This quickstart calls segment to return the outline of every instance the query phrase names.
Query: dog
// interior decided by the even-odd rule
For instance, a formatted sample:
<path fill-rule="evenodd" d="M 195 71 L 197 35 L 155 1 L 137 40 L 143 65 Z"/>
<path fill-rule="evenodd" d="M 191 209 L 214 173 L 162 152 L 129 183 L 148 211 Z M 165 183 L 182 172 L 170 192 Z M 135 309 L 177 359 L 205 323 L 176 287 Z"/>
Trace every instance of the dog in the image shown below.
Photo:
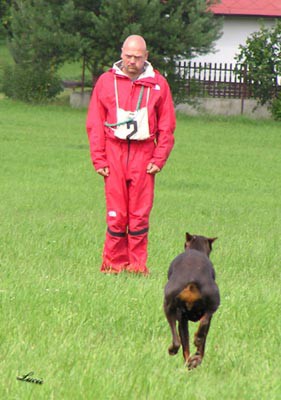
<path fill-rule="evenodd" d="M 212 244 L 218 238 L 207 238 L 203 236 L 193 235 L 186 233 L 185 252 L 176 257 L 170 265 L 168 272 L 168 281 L 164 289 L 164 311 L 172 333 L 172 343 L 168 349 L 169 355 L 176 355 L 181 345 L 185 362 L 189 370 L 193 369 L 200 365 L 203 359 L 204 355 L 206 341 L 212 317 L 220 305 L 220 296 L 218 287 L 215 281 L 215 270 L 209 258 L 212 248 Z M 196 322 L 200 321 L 198 329 L 194 336 L 194 343 L 196 347 L 196 351 L 194 355 L 190 356 L 188 324 L 188 321 Z M 177 330 L 177 321 L 178 323 L 178 333 Z"/>

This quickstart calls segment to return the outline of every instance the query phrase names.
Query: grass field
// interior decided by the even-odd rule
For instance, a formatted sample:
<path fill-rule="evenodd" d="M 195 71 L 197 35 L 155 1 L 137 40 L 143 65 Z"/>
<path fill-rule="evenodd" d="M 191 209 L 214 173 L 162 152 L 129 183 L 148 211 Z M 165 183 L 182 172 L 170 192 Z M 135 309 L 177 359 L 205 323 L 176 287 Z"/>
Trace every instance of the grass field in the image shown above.
<path fill-rule="evenodd" d="M 281 124 L 269 121 L 252 121 L 244 119 L 194 118 L 178 116 L 175 147 L 165 168 L 157 177 L 155 203 L 151 218 L 149 242 L 149 266 L 152 274 L 147 278 L 131 275 L 105 276 L 99 272 L 105 228 L 103 182 L 91 166 L 85 129 L 85 110 L 75 110 L 63 105 L 29 106 L 3 99 L 0 103 L 0 152 L 1 156 L 0 209 L 1 324 L 0 399 L 37 399 L 154 400 L 184 399 L 197 400 L 280 400 L 280 339 L 281 335 L 280 314 L 281 303 L 280 286 L 281 187 L 280 182 L 281 160 Z M 171 340 L 169 329 L 162 310 L 163 290 L 170 261 L 182 250 L 186 231 L 218 237 L 211 257 L 216 269 L 222 304 L 214 317 L 207 342 L 206 355 L 201 367 L 189 373 L 184 366 L 181 353 L 172 358 L 166 352 Z M 44 380 L 43 386 L 19 381 L 15 377 L 34 371 L 33 377 Z M 197 326 L 192 323 L 191 334 Z"/>

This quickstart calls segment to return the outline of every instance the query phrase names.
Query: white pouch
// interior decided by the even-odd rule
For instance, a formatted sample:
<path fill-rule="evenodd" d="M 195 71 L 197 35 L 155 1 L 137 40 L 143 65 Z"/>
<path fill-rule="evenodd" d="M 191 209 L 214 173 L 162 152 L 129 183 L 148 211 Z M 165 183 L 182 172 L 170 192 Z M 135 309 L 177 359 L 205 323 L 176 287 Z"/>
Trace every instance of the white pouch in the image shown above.
<path fill-rule="evenodd" d="M 116 103 L 117 115 L 117 120 L 116 124 L 111 124 L 105 123 L 105 125 L 110 127 L 113 129 L 115 137 L 122 139 L 144 140 L 149 138 L 150 134 L 149 130 L 148 113 L 147 105 L 148 103 L 150 92 L 150 88 L 147 89 L 146 106 L 140 109 L 139 106 L 140 106 L 144 90 L 144 85 L 141 89 L 137 107 L 136 111 L 126 111 L 119 107 L 118 95 L 117 82 L 116 77 L 114 82 L 115 90 Z"/>

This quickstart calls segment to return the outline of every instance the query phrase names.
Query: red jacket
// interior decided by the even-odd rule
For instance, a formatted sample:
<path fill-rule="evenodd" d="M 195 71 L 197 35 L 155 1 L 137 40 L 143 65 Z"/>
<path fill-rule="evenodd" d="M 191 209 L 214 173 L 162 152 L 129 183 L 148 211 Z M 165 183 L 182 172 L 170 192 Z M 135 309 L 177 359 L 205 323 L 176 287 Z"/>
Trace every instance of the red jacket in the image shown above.
<path fill-rule="evenodd" d="M 108 166 L 106 158 L 105 145 L 107 139 L 122 140 L 114 137 L 114 131 L 111 127 L 105 126 L 105 123 L 114 124 L 117 120 L 117 116 L 114 82 L 115 76 L 117 80 L 119 107 L 125 110 L 134 112 L 137 108 L 141 87 L 144 86 L 144 92 L 140 107 L 146 107 L 147 91 L 150 86 L 149 99 L 147 105 L 150 137 L 145 140 L 154 140 L 157 144 L 151 161 L 161 169 L 164 165 L 169 156 L 174 144 L 174 132 L 176 123 L 174 107 L 170 89 L 166 80 L 158 71 L 153 69 L 150 63 L 146 62 L 146 70 L 137 80 L 133 81 L 120 70 L 117 62 L 109 71 L 102 74 L 95 85 L 89 106 L 86 126 L 89 139 L 91 156 L 94 166 L 96 170 Z"/>

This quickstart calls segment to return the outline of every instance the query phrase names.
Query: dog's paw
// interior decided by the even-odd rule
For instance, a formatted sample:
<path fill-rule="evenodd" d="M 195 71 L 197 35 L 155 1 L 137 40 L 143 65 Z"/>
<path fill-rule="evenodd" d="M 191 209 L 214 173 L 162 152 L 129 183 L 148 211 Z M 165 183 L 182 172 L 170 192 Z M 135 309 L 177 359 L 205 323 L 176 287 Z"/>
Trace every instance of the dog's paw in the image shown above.
<path fill-rule="evenodd" d="M 202 362 L 202 357 L 199 355 L 196 355 L 192 356 L 188 359 L 187 366 L 189 370 L 193 369 L 199 366 Z"/>
<path fill-rule="evenodd" d="M 168 349 L 169 356 L 170 355 L 172 356 L 177 354 L 180 347 L 180 345 L 178 345 L 172 344 Z"/>

